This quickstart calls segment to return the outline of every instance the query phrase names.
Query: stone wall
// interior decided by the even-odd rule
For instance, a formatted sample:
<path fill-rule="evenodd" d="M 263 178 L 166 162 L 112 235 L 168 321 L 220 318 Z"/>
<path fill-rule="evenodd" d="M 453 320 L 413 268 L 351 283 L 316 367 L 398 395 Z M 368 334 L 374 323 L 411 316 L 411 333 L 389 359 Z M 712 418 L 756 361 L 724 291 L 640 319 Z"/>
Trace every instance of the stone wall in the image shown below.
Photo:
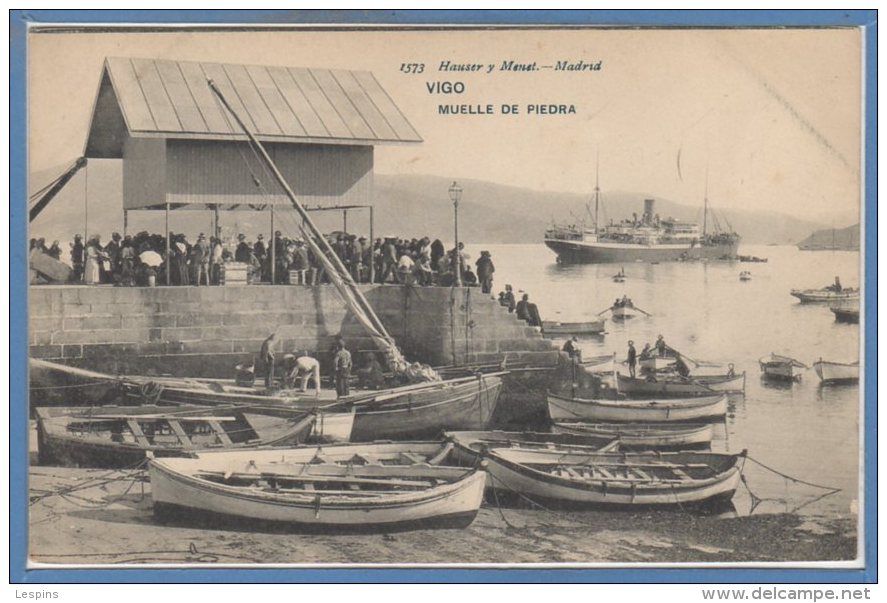
<path fill-rule="evenodd" d="M 149 374 L 162 373 L 181 376 L 230 377 L 235 364 L 252 359 L 263 339 L 276 329 L 286 350 L 308 350 L 325 360 L 336 334 L 342 334 L 352 352 L 376 349 L 355 316 L 349 312 L 332 286 L 159 287 L 137 288 L 69 286 L 40 286 L 29 288 L 30 355 L 102 371 Z M 438 365 L 506 362 L 550 366 L 558 361 L 558 352 L 534 329 L 527 326 L 478 289 L 364 285 L 364 294 L 408 358 Z"/>

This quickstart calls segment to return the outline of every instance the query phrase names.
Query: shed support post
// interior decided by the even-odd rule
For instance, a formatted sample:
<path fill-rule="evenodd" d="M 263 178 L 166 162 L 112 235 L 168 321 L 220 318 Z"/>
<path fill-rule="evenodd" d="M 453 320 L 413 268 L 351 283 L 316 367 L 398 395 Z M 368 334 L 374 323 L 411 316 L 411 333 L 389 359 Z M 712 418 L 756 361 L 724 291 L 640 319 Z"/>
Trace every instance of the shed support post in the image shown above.
<path fill-rule="evenodd" d="M 375 239 L 374 238 L 374 216 L 373 212 L 374 210 L 373 206 L 369 206 L 369 241 L 368 241 L 370 248 L 369 259 L 369 283 L 375 283 L 375 260 L 373 252 Z"/>
<path fill-rule="evenodd" d="M 272 202 L 270 206 L 271 218 L 270 222 L 271 228 L 271 237 L 270 241 L 271 247 L 271 251 L 270 255 L 271 259 L 271 268 L 270 272 L 271 276 L 271 284 L 276 284 L 276 240 L 274 226 L 274 206 Z"/>
<path fill-rule="evenodd" d="M 171 257 L 171 245 L 169 223 L 170 204 L 167 202 L 165 205 L 165 229 L 166 251 L 166 285 L 169 286 L 171 282 L 170 278 L 172 266 Z"/>
<path fill-rule="evenodd" d="M 123 213 L 123 234 L 124 238 L 127 236 L 128 232 L 128 210 L 124 208 Z"/>
<path fill-rule="evenodd" d="M 344 211 L 343 209 L 343 232 L 348 233 L 348 212 L 346 208 Z"/>

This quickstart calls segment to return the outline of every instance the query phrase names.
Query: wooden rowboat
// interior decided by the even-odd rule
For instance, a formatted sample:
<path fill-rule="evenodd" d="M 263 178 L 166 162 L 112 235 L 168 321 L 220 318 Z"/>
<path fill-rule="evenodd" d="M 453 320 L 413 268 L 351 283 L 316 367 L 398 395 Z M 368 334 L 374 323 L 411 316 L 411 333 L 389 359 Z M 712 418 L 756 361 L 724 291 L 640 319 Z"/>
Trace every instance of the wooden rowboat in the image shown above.
<path fill-rule="evenodd" d="M 693 452 L 653 453 L 618 453 L 512 448 L 493 448 L 485 451 L 481 458 L 487 463 L 488 481 L 495 490 L 517 493 L 533 501 L 561 506 L 593 507 L 602 506 L 665 506 L 695 504 L 731 499 L 740 482 L 741 461 L 746 453 L 736 455 Z M 469 455 L 475 451 L 458 446 L 457 450 Z"/>
<path fill-rule="evenodd" d="M 502 388 L 501 372 L 385 390 L 367 398 L 354 400 L 355 418 L 351 439 L 356 442 L 383 439 L 414 439 L 439 436 L 443 430 L 481 430 L 488 427 Z"/>
<path fill-rule="evenodd" d="M 695 375 L 685 378 L 675 374 L 660 374 L 655 376 L 655 380 L 647 379 L 633 378 L 619 374 L 618 379 L 619 391 L 630 397 L 686 397 L 711 395 L 715 392 L 744 393 L 745 389 L 745 372 L 738 374 L 726 374 Z"/>
<path fill-rule="evenodd" d="M 591 451 L 614 450 L 621 449 L 617 438 L 590 433 L 586 434 L 529 432 L 512 432 L 495 430 L 493 431 L 453 431 L 444 433 L 445 439 L 458 445 L 480 451 L 485 448 L 516 448 L 549 450 L 554 449 L 566 449 Z M 454 450 L 454 458 L 462 463 L 465 459 Z"/>
<path fill-rule="evenodd" d="M 823 383 L 851 383 L 859 381 L 859 362 L 847 363 L 843 363 L 827 361 L 821 359 L 813 363 L 813 368 Z"/>
<path fill-rule="evenodd" d="M 796 381 L 800 381 L 802 376 L 802 370 L 809 368 L 802 363 L 792 358 L 771 353 L 770 355 L 760 358 L 759 363 L 762 374 L 765 378 L 781 380 Z"/>
<path fill-rule="evenodd" d="M 615 305 L 610 308 L 613 320 L 623 321 L 635 317 L 638 313 L 633 306 L 615 306 Z"/>
<path fill-rule="evenodd" d="M 659 377 L 654 380 L 650 380 L 642 378 L 634 378 L 617 373 L 617 388 L 619 392 L 631 397 L 656 397 L 660 398 L 669 397 L 679 397 L 710 396 L 714 395 L 715 390 L 699 382 L 678 378 Z"/>
<path fill-rule="evenodd" d="M 564 397 L 549 393 L 547 397 L 550 418 L 554 421 L 572 421 L 581 420 L 624 423 L 637 422 L 647 423 L 670 422 L 697 422 L 703 419 L 718 418 L 725 416 L 727 411 L 727 394 L 722 394 L 706 397 L 653 400 L 601 400 Z"/>
<path fill-rule="evenodd" d="M 834 315 L 837 322 L 854 324 L 858 324 L 860 312 L 858 307 L 837 306 L 833 306 L 829 308 Z"/>
<path fill-rule="evenodd" d="M 801 303 L 840 302 L 859 300 L 860 294 L 859 290 L 850 288 L 837 291 L 831 289 L 825 288 L 823 289 L 791 290 L 790 294 L 799 299 Z"/>
<path fill-rule="evenodd" d="M 550 336 L 595 335 L 605 332 L 605 319 L 595 321 L 573 322 L 543 321 L 542 329 L 545 336 Z"/>
<path fill-rule="evenodd" d="M 416 451 L 420 445 L 433 450 L 428 454 L 439 454 L 449 450 L 440 444 L 390 443 L 282 451 L 276 450 L 199 454 L 192 458 L 155 459 L 149 463 L 149 472 L 155 517 L 180 519 L 193 515 L 202 520 L 217 519 L 237 525 L 279 526 L 310 531 L 386 531 L 426 528 L 462 528 L 473 522 L 482 501 L 486 475 L 483 470 L 431 465 L 425 455 Z"/>
<path fill-rule="evenodd" d="M 186 455 L 196 450 L 219 448 L 241 449 L 263 446 L 291 446 L 303 443 L 311 434 L 317 421 L 314 413 L 271 409 L 142 406 L 144 407 L 37 408 L 38 460 L 42 464 L 82 467 L 124 467 L 134 465 L 144 460 L 149 452 L 156 456 L 175 456 Z"/>
<path fill-rule="evenodd" d="M 742 373 L 737 374 L 705 375 L 695 375 L 691 376 L 691 380 L 704 386 L 713 391 L 735 393 L 745 393 L 746 374 L 744 370 Z"/>
<path fill-rule="evenodd" d="M 551 428 L 554 433 L 600 438 L 601 440 L 618 439 L 620 449 L 637 450 L 661 450 L 672 449 L 682 450 L 709 447 L 714 433 L 713 424 L 677 423 L 602 423 L 579 421 L 555 421 Z"/>

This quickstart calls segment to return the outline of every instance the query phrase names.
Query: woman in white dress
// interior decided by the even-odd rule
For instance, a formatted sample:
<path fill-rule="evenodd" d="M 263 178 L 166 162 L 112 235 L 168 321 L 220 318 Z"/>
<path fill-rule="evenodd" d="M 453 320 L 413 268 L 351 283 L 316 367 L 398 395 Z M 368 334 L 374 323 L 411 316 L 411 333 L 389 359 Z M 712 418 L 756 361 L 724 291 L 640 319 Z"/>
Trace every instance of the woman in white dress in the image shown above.
<path fill-rule="evenodd" d="M 96 284 L 100 283 L 100 269 L 101 261 L 100 240 L 99 236 L 94 236 L 87 245 L 85 251 L 86 258 L 84 272 L 84 280 L 86 284 Z"/>

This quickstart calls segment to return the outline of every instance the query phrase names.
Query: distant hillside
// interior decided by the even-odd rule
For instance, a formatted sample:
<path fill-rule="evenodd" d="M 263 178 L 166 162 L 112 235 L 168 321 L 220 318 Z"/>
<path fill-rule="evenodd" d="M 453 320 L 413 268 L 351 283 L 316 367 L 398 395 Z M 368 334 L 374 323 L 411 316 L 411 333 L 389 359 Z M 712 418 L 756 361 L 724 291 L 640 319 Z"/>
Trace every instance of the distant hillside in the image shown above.
<path fill-rule="evenodd" d="M 540 242 L 546 227 L 552 220 L 567 221 L 588 216 L 585 207 L 590 195 L 538 191 L 483 181 L 459 179 L 464 191 L 459 210 L 460 238 L 467 242 L 508 243 Z M 451 180 L 434 176 L 388 175 L 377 174 L 375 178 L 377 222 L 394 232 L 426 232 L 434 236 L 447 236 L 446 225 L 452 225 L 453 207 L 446 194 Z M 722 210 L 715 205 L 711 209 L 723 228 L 727 222 L 742 236 L 745 243 L 758 244 L 772 243 L 783 244 L 796 242 L 813 229 L 821 228 L 822 224 L 771 211 Z M 629 218 L 634 213 L 642 214 L 644 198 L 656 198 L 655 211 L 661 216 L 702 222 L 703 207 L 679 203 L 643 192 L 604 191 L 601 220 Z M 709 229 L 713 225 L 710 213 Z"/>
<path fill-rule="evenodd" d="M 467 243 L 540 243 L 545 229 L 553 220 L 568 221 L 586 216 L 587 195 L 538 191 L 484 181 L 458 179 L 464 191 L 459 210 L 459 238 Z M 449 241 L 453 238 L 453 207 L 447 192 L 452 180 L 436 176 L 375 174 L 375 231 L 377 235 L 419 236 L 424 235 Z M 728 222 L 749 244 L 794 243 L 825 225 L 772 211 L 760 212 L 719 208 L 715 199 L 712 210 L 723 226 Z M 112 231 L 122 231 L 122 170 L 119 161 L 93 160 L 89 163 L 88 188 L 89 193 L 88 226 L 90 233 L 100 233 L 106 241 Z M 31 236 L 46 238 L 48 243 L 57 238 L 64 245 L 85 228 L 84 195 L 85 175 L 81 171 L 31 225 Z M 655 212 L 663 216 L 702 222 L 702 205 L 675 202 L 646 192 L 603 191 L 602 220 L 627 218 L 643 211 L 643 198 L 656 198 Z M 223 214 L 220 221 L 227 236 L 242 231 L 251 236 L 269 229 L 267 212 L 236 211 Z M 173 211 L 169 228 L 193 236 L 210 228 L 209 211 Z M 130 211 L 129 231 L 163 232 L 164 211 Z M 330 231 L 341 228 L 341 213 L 314 214 L 322 230 Z M 349 212 L 349 228 L 356 232 L 367 233 L 366 212 Z M 31 175 L 32 192 L 58 174 L 64 166 Z M 277 227 L 287 229 L 283 215 Z"/>
<path fill-rule="evenodd" d="M 828 229 L 818 230 L 798 243 L 798 248 L 802 250 L 837 250 L 858 251 L 860 243 L 860 224 L 856 224 L 842 229 Z"/>

